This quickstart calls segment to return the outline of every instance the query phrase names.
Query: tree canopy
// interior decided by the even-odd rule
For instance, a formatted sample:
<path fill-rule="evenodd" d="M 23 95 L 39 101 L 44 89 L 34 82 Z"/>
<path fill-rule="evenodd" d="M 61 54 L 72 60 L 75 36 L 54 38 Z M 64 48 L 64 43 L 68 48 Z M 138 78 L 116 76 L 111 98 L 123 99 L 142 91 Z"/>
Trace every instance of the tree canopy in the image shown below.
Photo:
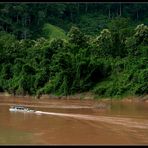
<path fill-rule="evenodd" d="M 128 95 L 144 95 L 148 93 L 148 21 L 147 19 L 148 15 L 147 10 L 148 4 L 125 3 L 121 4 L 117 3 L 50 3 L 45 4 L 35 3 L 1 3 L 0 6 L 0 86 L 0 92 L 8 92 L 13 94 L 30 95 L 52 94 L 59 95 L 68 95 L 83 92 L 90 91 L 102 97 L 116 97 Z"/>

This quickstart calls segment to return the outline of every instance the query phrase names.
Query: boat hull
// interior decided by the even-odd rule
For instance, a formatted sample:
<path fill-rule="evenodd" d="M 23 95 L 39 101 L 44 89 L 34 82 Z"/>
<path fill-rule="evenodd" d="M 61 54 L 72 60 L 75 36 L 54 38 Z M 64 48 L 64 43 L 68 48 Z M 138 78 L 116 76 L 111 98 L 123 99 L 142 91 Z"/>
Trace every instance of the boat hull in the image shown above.
<path fill-rule="evenodd" d="M 10 108 L 9 111 L 14 112 L 19 112 L 30 113 L 34 113 L 36 111 L 32 110 L 22 110 Z"/>

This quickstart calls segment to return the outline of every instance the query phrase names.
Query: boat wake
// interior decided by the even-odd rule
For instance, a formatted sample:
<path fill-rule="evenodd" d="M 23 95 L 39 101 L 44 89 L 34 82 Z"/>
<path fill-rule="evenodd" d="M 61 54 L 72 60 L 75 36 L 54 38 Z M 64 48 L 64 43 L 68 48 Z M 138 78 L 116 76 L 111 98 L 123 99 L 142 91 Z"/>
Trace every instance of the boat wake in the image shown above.
<path fill-rule="evenodd" d="M 116 117 L 100 116 L 90 115 L 74 114 L 59 113 L 51 112 L 35 111 L 36 114 L 41 115 L 43 114 L 44 115 L 62 116 L 74 118 L 88 120 L 98 121 L 105 122 L 107 123 L 120 125 L 128 127 L 137 128 L 148 129 L 148 120 L 144 119 L 146 120 L 142 119 L 143 120 L 139 119 L 126 118 Z"/>

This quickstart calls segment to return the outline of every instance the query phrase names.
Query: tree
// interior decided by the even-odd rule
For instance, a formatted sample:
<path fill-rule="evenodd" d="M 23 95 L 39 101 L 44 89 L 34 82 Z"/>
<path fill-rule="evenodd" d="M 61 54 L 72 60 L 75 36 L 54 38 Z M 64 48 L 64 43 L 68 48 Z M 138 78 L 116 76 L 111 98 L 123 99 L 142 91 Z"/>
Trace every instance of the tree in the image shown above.
<path fill-rule="evenodd" d="M 135 32 L 136 31 L 134 35 L 136 39 L 138 44 L 142 43 L 140 42 L 148 43 L 148 26 L 144 25 L 145 24 L 141 24 L 139 25 L 135 28 Z"/>
<path fill-rule="evenodd" d="M 97 45 L 100 50 L 99 54 L 100 53 L 102 55 L 108 55 L 112 54 L 113 50 L 112 52 L 112 39 L 111 32 L 107 29 L 103 29 L 100 34 L 95 40 L 95 41 Z"/>
<path fill-rule="evenodd" d="M 80 31 L 78 27 L 75 27 L 73 26 L 68 33 L 69 41 L 69 42 L 74 44 L 80 47 L 86 47 L 87 45 L 88 38 L 85 34 Z"/>

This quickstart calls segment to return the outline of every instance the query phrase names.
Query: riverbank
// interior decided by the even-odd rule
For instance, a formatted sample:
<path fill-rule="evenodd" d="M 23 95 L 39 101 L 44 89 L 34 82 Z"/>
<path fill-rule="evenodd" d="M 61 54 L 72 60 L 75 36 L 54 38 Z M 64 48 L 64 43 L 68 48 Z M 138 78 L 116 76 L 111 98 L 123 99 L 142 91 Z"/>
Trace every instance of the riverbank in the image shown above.
<path fill-rule="evenodd" d="M 28 98 L 40 100 L 46 99 L 46 100 L 50 99 L 49 100 L 53 99 L 60 100 L 96 100 L 106 102 L 114 100 L 114 101 L 129 102 L 143 102 L 148 103 L 148 95 L 140 96 L 128 96 L 120 98 L 104 98 L 97 96 L 92 93 L 88 92 L 80 93 L 78 95 L 78 93 L 74 95 L 62 96 L 58 96 L 50 94 L 50 95 L 45 94 L 40 96 L 41 97 L 26 95 L 25 96 L 19 95 L 15 95 L 15 96 L 6 92 L 2 93 L 0 93 L 0 96 L 5 97 L 10 97 L 23 98 L 21 99 L 26 98 Z"/>

